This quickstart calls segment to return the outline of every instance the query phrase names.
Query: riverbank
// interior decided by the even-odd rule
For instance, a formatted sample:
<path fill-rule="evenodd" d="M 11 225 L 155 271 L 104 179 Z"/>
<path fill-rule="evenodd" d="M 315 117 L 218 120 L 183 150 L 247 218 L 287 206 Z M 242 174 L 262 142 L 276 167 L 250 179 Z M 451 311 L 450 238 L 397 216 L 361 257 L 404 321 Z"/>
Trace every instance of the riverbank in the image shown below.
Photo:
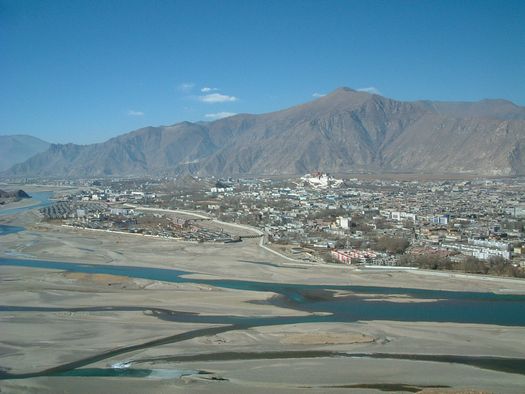
<path fill-rule="evenodd" d="M 10 210 L 16 208 L 20 208 L 29 207 L 35 205 L 36 205 L 40 202 L 31 198 L 24 198 L 26 199 L 21 199 L 17 201 L 11 201 L 7 203 L 0 205 L 0 214 L 4 211 Z"/>
<path fill-rule="evenodd" d="M 467 277 L 451 273 L 437 273 L 418 270 L 405 272 L 369 270 L 358 271 L 350 267 L 334 267 L 318 264 L 298 264 L 282 259 L 258 247 L 259 239 L 247 239 L 241 243 L 225 244 L 194 244 L 170 239 L 156 238 L 108 232 L 98 232 L 59 226 L 38 222 L 38 216 L 29 212 L 14 218 L 3 218 L 10 225 L 21 225 L 27 227 L 27 231 L 2 237 L 0 241 L 1 253 L 10 256 L 22 255 L 27 258 L 99 264 L 130 265 L 163 268 L 177 268 L 193 272 L 197 275 L 219 278 L 229 278 L 234 277 L 238 279 L 281 283 L 355 285 L 472 291 L 488 291 L 502 293 L 525 294 L 525 281 L 515 279 L 478 277 L 471 275 Z"/>
<path fill-rule="evenodd" d="M 4 309 L 0 314 L 0 369 L 13 374 L 41 371 L 74 363 L 80 368 L 108 369 L 115 363 L 131 361 L 131 368 L 170 370 L 205 370 L 209 375 L 192 375 L 177 379 L 116 377 L 33 377 L 21 380 L 0 380 L 0 391 L 7 392 L 135 392 L 299 392 L 309 389 L 313 391 L 380 393 L 386 388 L 398 392 L 432 390 L 424 385 L 444 386 L 437 390 L 474 390 L 478 392 L 521 393 L 525 375 L 444 362 L 320 356 L 312 357 L 308 352 L 325 352 L 492 356 L 525 359 L 522 343 L 525 327 L 516 326 L 428 321 L 398 321 L 368 318 L 352 321 L 353 314 L 384 306 L 386 312 L 417 306 L 422 317 L 429 315 L 437 300 L 403 295 L 402 288 L 432 289 L 509 294 L 525 294 L 525 283 L 516 280 L 453 277 L 423 274 L 419 271 L 402 272 L 335 269 L 318 265 L 298 265 L 260 248 L 257 238 L 231 244 L 194 244 L 166 239 L 74 229 L 40 222 L 39 215 L 31 211 L 0 219 L 3 224 L 26 226 L 26 231 L 0 237 L 0 256 L 114 266 L 117 270 L 112 274 L 76 272 L 25 267 L 0 266 L 0 295 Z M 360 308 L 352 310 L 351 304 L 337 310 L 349 321 L 329 321 L 332 315 L 319 313 L 328 304 L 362 294 L 323 292 L 322 287 L 331 286 L 378 286 L 376 292 L 367 294 Z M 247 285 L 232 289 L 219 284 L 221 279 L 280 285 L 281 296 L 292 283 L 321 287 L 301 296 L 308 301 L 308 309 L 290 293 L 291 299 L 274 302 L 277 292 L 254 290 Z M 136 279 L 117 268 L 127 266 L 187 270 L 183 283 L 171 283 L 158 279 Z M 459 316 L 473 307 L 468 298 L 462 303 L 452 300 L 451 305 L 458 305 Z M 492 313 L 490 300 L 480 301 L 488 316 Z M 378 294 L 381 287 L 402 289 L 390 294 Z M 283 358 L 268 355 L 273 352 L 282 352 Z M 283 357 L 296 351 L 305 352 L 292 357 Z M 198 360 L 190 358 L 205 354 Z"/>
<path fill-rule="evenodd" d="M 169 387 L 173 392 L 247 392 L 263 392 L 271 389 L 276 392 L 292 392 L 308 388 L 318 392 L 362 384 L 372 385 L 366 392 L 381 392 L 380 388 L 374 391 L 373 385 L 409 385 L 423 389 L 425 385 L 438 385 L 502 393 L 518 393 L 525 376 L 462 365 L 427 361 L 352 358 L 309 355 L 318 352 L 416 354 L 450 354 L 523 358 L 522 339 L 525 335 L 525 327 L 507 327 L 492 325 L 422 322 L 360 321 L 351 323 L 333 322 L 280 324 L 245 328 L 204 321 L 198 324 L 194 319 L 222 319 L 227 322 L 227 316 L 280 317 L 302 318 L 304 312 L 265 303 L 274 294 L 247 290 L 234 290 L 194 283 L 172 283 L 110 275 L 72 273 L 56 270 L 0 266 L 0 294 L 4 305 L 10 305 L 13 310 L 0 312 L 1 347 L 0 366 L 12 373 L 36 372 L 116 349 L 124 352 L 89 363 L 82 367 L 106 369 L 119 362 L 130 362 L 130 368 L 162 370 L 186 369 L 205 370 L 219 380 L 215 382 L 196 376 L 174 379 L 148 378 L 148 392 L 161 393 Z M 68 392 L 88 392 L 104 382 L 115 392 L 126 392 L 124 382 L 135 387 L 145 387 L 140 379 L 124 378 L 34 378 L 21 380 L 0 380 L 2 393 L 28 387 L 35 392 L 52 392 L 59 389 Z M 163 343 L 162 339 L 210 328 L 218 328 L 219 332 L 196 334 Z M 140 347 L 154 340 L 162 341 L 159 345 Z M 86 385 L 80 390 L 72 390 L 80 381 Z M 125 351 L 128 345 L 138 348 Z"/>

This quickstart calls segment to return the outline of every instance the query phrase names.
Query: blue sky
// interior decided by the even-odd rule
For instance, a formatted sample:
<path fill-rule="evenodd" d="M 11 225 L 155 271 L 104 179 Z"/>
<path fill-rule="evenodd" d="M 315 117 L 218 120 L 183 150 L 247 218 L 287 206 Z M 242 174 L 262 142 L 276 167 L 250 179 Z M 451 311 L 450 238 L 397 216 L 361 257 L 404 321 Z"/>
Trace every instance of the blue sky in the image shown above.
<path fill-rule="evenodd" d="M 525 1 L 411 1 L 262 0 L 224 1 L 136 1 L 132 0 L 58 1 L 0 0 L 0 134 L 29 134 L 53 142 L 93 143 L 103 141 L 116 135 L 149 125 L 166 125 L 185 120 L 208 120 L 231 113 L 264 113 L 314 99 L 314 94 L 324 94 L 342 86 L 377 89 L 384 96 L 404 100 L 430 99 L 455 101 L 504 98 L 525 106 Z"/>

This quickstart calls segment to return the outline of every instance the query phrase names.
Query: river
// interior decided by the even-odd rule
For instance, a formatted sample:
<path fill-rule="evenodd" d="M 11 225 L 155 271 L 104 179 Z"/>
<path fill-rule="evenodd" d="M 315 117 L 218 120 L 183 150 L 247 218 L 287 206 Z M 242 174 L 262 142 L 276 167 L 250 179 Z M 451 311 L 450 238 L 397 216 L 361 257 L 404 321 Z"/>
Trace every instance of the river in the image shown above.
<path fill-rule="evenodd" d="M 111 306 L 92 308 L 58 308 L 0 305 L 0 312 L 69 311 L 141 310 L 165 321 L 223 324 L 228 326 L 200 329 L 140 344 L 112 350 L 33 374 L 12 375 L 7 373 L 0 374 L 2 379 L 57 375 L 75 375 L 74 370 L 99 361 L 140 349 L 238 329 L 279 324 L 288 324 L 330 322 L 349 322 L 379 320 L 413 322 L 444 322 L 525 327 L 525 295 L 510 295 L 476 292 L 468 292 L 368 286 L 307 285 L 303 284 L 262 282 L 227 279 L 211 279 L 187 278 L 192 272 L 170 269 L 130 266 L 103 265 L 0 257 L 0 266 L 29 267 L 96 274 L 107 274 L 178 283 L 197 283 L 227 289 L 272 292 L 277 295 L 269 299 L 268 303 L 310 313 L 304 316 L 245 317 L 222 315 L 209 316 L 149 307 L 127 307 Z M 496 369 L 510 361 L 504 360 L 459 359 L 446 359 L 442 362 L 454 362 L 489 365 Z M 16 209 L 15 213 L 44 206 L 49 203 L 49 193 L 40 195 L 40 203 L 35 206 Z M 22 227 L 4 226 L 0 228 L 0 234 L 24 231 Z M 388 297 L 404 297 L 407 302 L 389 302 Z M 525 373 L 525 366 L 521 359 L 518 373 Z M 92 370 L 93 374 L 104 373 L 99 370 Z M 409 359 L 410 355 L 397 355 Z M 335 297 L 336 292 L 343 293 Z M 108 372 L 108 377 L 114 372 Z"/>
<path fill-rule="evenodd" d="M 142 349 L 235 330 L 282 324 L 333 322 L 350 322 L 372 320 L 413 321 L 491 324 L 506 326 L 525 326 L 525 295 L 504 295 L 489 293 L 463 292 L 382 287 L 289 284 L 234 280 L 185 278 L 192 272 L 157 268 L 72 263 L 38 260 L 0 258 L 0 265 L 71 271 L 75 272 L 123 275 L 131 277 L 180 283 L 198 283 L 228 289 L 274 292 L 278 295 L 270 299 L 269 303 L 312 313 L 305 316 L 283 316 L 261 317 L 253 316 L 203 315 L 151 307 L 124 307 L 116 306 L 73 308 L 17 306 L 0 305 L 0 312 L 112 311 L 140 310 L 162 320 L 181 322 L 223 324 L 227 326 L 199 329 L 143 343 L 115 349 L 35 373 L 14 375 L 7 373 L 0 373 L 0 379 L 27 378 L 41 376 L 118 376 L 140 377 L 155 372 L 151 370 L 138 371 L 133 369 L 116 373 L 110 369 L 81 369 L 93 363 Z M 488 357 L 472 357 L 429 355 L 422 361 L 453 362 L 525 375 L 525 360 Z M 412 302 L 393 302 L 372 300 L 379 295 L 383 297 L 400 296 L 413 298 Z M 399 358 L 416 360 L 413 355 L 375 355 L 349 354 L 348 357 L 370 357 Z M 320 351 L 310 357 L 342 357 L 346 354 Z M 272 357 L 289 358 L 302 357 L 294 352 L 280 352 Z M 221 360 L 221 354 L 209 354 L 209 360 Z M 336 291 L 349 292 L 346 296 L 334 297 Z M 226 357 L 234 358 L 243 356 L 234 354 Z"/>
<path fill-rule="evenodd" d="M 319 314 L 313 317 L 314 321 L 354 322 L 360 320 L 416 321 L 491 324 L 506 326 L 525 326 L 525 295 L 505 295 L 501 294 L 386 287 L 289 284 L 238 280 L 185 278 L 193 272 L 169 269 L 143 267 L 87 264 L 8 258 L 0 258 L 0 265 L 19 266 L 87 273 L 107 274 L 170 282 L 204 284 L 221 288 L 253 291 L 272 292 L 278 295 L 268 301 L 277 305 Z M 394 296 L 407 297 L 407 302 L 390 302 L 385 298 Z M 350 293 L 344 296 L 334 297 L 336 290 Z"/>
<path fill-rule="evenodd" d="M 54 193 L 50 191 L 45 191 L 43 192 L 39 192 L 31 193 L 31 198 L 35 203 L 32 205 L 15 208 L 7 209 L 0 210 L 0 216 L 4 216 L 17 214 L 22 213 L 29 210 L 38 209 L 51 205 L 55 201 L 49 200 Z"/>

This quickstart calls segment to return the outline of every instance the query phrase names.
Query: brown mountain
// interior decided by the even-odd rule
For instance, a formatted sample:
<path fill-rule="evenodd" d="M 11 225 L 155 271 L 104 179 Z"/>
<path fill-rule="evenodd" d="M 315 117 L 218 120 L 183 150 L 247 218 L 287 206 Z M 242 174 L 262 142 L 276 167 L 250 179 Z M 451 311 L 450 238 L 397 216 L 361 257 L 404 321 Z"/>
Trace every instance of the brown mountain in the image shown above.
<path fill-rule="evenodd" d="M 485 100 L 470 103 L 436 102 L 428 101 L 404 102 L 346 88 L 341 88 L 328 95 L 311 102 L 273 113 L 258 115 L 243 114 L 207 123 L 195 123 L 185 122 L 165 127 L 150 127 L 119 136 L 100 144 L 82 146 L 76 145 L 52 145 L 47 151 L 11 168 L 4 176 L 58 176 L 152 175 L 189 173 L 204 175 L 283 174 L 300 174 L 316 170 L 332 172 L 416 172 L 438 174 L 525 175 L 525 108 L 504 100 Z"/>

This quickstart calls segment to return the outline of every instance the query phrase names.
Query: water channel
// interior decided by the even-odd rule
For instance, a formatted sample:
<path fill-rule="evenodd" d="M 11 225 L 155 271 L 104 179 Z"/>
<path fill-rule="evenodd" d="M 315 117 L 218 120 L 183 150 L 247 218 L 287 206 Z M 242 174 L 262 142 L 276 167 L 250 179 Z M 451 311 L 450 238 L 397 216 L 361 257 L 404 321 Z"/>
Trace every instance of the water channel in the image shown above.
<path fill-rule="evenodd" d="M 96 376 L 115 376 L 116 372 L 108 370 L 106 375 L 99 369 L 80 369 L 92 363 L 141 349 L 234 330 L 281 324 L 332 322 L 349 322 L 379 320 L 411 322 L 444 322 L 525 327 L 525 295 L 514 295 L 474 292 L 431 290 L 404 288 L 345 285 L 314 285 L 262 282 L 227 279 L 198 279 L 186 277 L 193 272 L 172 269 L 60 262 L 0 257 L 0 266 L 28 267 L 86 273 L 115 275 L 170 282 L 203 284 L 226 289 L 272 292 L 276 294 L 266 302 L 279 306 L 307 312 L 306 316 L 274 316 L 270 317 L 250 316 L 210 316 L 151 307 L 125 307 L 115 306 L 75 308 L 41 307 L 0 305 L 0 312 L 111 311 L 142 311 L 159 319 L 177 322 L 187 322 L 221 324 L 226 326 L 200 329 L 135 345 L 112 350 L 36 373 L 14 375 L 0 371 L 0 379 L 23 378 L 38 376 L 91 376 L 89 370 Z M 455 362 L 515 373 L 525 374 L 525 361 L 520 359 L 505 359 L 491 357 L 429 356 L 424 361 Z M 412 302 L 389 302 L 387 297 L 405 297 Z M 49 194 L 39 205 L 23 208 L 19 211 L 37 208 L 49 203 Z M 147 372 L 131 369 L 128 376 L 142 376 Z M 20 227 L 6 230 L 4 225 L 4 233 L 23 231 Z M 317 352 L 319 357 L 328 357 L 330 352 Z M 414 355 L 396 355 L 400 358 L 413 359 Z M 286 358 L 288 352 L 281 352 L 278 357 Z M 220 354 L 214 354 L 209 359 L 220 358 Z M 355 357 L 364 357 L 372 355 L 349 355 Z M 375 355 L 386 359 L 389 355 Z"/>
<path fill-rule="evenodd" d="M 51 199 L 53 192 L 47 191 L 37 192 L 31 193 L 31 199 L 35 201 L 33 205 L 7 209 L 0 210 L 0 216 L 3 216 L 19 214 L 30 210 L 43 208 L 48 206 L 54 203 Z"/>

